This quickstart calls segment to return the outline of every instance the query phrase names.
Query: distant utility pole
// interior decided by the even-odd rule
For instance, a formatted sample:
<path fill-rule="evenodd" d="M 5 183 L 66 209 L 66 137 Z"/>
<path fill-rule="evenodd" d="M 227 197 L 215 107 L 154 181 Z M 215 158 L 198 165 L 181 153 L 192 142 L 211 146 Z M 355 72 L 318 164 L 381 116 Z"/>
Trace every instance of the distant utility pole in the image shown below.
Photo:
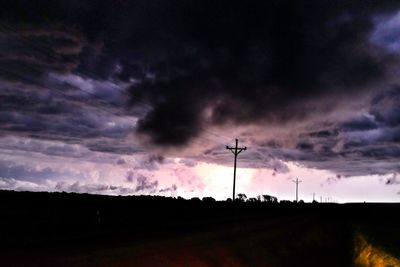
<path fill-rule="evenodd" d="M 229 149 L 234 155 L 234 166 L 233 183 L 233 195 L 232 200 L 235 201 L 235 189 L 236 173 L 237 157 L 243 150 L 247 150 L 247 147 L 238 147 L 238 139 L 235 139 L 236 143 L 235 142 L 235 147 L 232 147 L 226 146 L 226 149 Z"/>
<path fill-rule="evenodd" d="M 315 193 L 313 193 L 313 203 L 315 200 Z"/>
<path fill-rule="evenodd" d="M 298 184 L 302 182 L 303 181 L 299 181 L 297 177 L 296 180 L 297 181 L 293 181 L 296 185 L 296 204 L 298 201 Z"/>

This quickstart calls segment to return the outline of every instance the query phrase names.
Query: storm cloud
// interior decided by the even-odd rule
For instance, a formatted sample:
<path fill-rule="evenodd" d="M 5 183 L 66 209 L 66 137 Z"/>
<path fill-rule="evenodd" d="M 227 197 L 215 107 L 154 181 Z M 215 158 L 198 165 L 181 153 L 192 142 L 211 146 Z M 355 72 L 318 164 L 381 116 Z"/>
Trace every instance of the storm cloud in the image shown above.
<path fill-rule="evenodd" d="M 92 2 L 46 1 L 39 5 L 21 0 L 6 5 L 2 10 L 3 28 L 12 26 L 17 37 L 24 38 L 24 46 L 3 38 L 15 61 L 36 70 L 38 74 L 44 71 L 69 72 L 89 72 L 99 78 L 123 81 L 136 81 L 129 90 L 132 104 L 145 103 L 153 108 L 139 118 L 137 132 L 147 136 L 155 145 L 169 146 L 186 145 L 194 137 L 198 136 L 204 127 L 232 122 L 243 124 L 302 120 L 315 111 L 322 112 L 332 108 L 319 101 L 321 96 L 356 95 L 373 84 L 377 84 L 386 77 L 388 68 L 397 61 L 397 57 L 377 44 L 384 43 L 383 33 L 375 30 L 384 29 L 390 32 L 390 21 L 377 19 L 391 14 L 400 7 L 396 1 L 365 2 L 361 1 L 275 1 L 244 3 L 240 1 L 203 1 L 199 2 L 163 1 L 138 1 L 110 3 L 103 1 Z M 36 54 L 31 49 L 30 42 L 44 46 L 48 59 Z"/>
<path fill-rule="evenodd" d="M 130 1 L 89 1 L 45 0 L 39 4 L 26 0 L 15 0 L 4 4 L 0 12 L 0 140 L 4 155 L 14 150 L 49 156 L 109 162 L 127 168 L 120 178 L 129 185 L 129 189 L 116 189 L 127 193 L 154 192 L 175 192 L 182 184 L 163 183 L 147 174 L 159 171 L 166 165 L 179 164 L 188 168 L 195 168 L 201 162 L 232 166 L 232 158 L 224 147 L 237 138 L 250 148 L 240 156 L 240 167 L 271 169 L 275 175 L 289 173 L 288 162 L 296 162 L 306 167 L 332 171 L 340 177 L 392 174 L 400 171 L 397 160 L 400 156 L 400 81 L 396 75 L 400 69 L 398 32 L 400 5 L 398 1 L 325 0 L 299 1 L 209 1 L 144 0 Z M 32 182 L 36 179 L 25 165 L 8 162 L 0 173 L 4 183 Z M 75 181 L 57 185 L 60 190 L 79 191 L 114 192 L 111 185 L 95 181 Z M 50 179 L 58 174 L 44 168 L 34 175 Z M 199 180 L 175 170 L 183 184 Z M 134 165 L 118 156 L 123 154 L 140 155 Z M 192 190 L 200 190 L 204 185 L 197 181 Z M 395 178 L 389 184 L 398 184 Z"/>
<path fill-rule="evenodd" d="M 388 51 L 369 42 L 370 36 L 374 29 L 373 16 L 386 12 L 384 8 L 355 1 L 350 4 L 346 1 L 308 1 L 306 5 L 300 1 L 286 1 L 245 4 L 238 2 L 221 2 L 217 4 L 206 1 L 199 4 L 182 5 L 171 11 L 167 10 L 167 20 L 163 16 L 150 32 L 152 37 L 161 39 L 149 53 L 154 55 L 148 64 L 147 76 L 131 87 L 132 101 L 151 103 L 153 109 L 139 120 L 138 132 L 149 136 L 156 145 L 186 145 L 192 137 L 199 135 L 205 127 L 233 123 L 242 125 L 285 122 L 306 119 L 315 112 L 325 113 L 336 107 L 335 101 L 328 103 L 322 100 L 331 97 L 339 100 L 341 95 L 356 97 L 387 78 L 387 70 L 398 59 Z"/>

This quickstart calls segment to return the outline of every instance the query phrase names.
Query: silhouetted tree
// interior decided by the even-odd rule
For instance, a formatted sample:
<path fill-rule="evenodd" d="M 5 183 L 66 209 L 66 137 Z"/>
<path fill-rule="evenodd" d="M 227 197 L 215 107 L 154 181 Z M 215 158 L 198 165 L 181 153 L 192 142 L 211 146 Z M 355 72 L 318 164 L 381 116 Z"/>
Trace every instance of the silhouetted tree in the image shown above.
<path fill-rule="evenodd" d="M 203 197 L 202 201 L 205 202 L 215 202 L 215 199 L 211 197 Z"/>
<path fill-rule="evenodd" d="M 267 195 L 262 195 L 263 199 L 264 202 L 275 203 L 277 203 L 277 198 L 273 196 Z"/>
<path fill-rule="evenodd" d="M 191 201 L 196 202 L 200 202 L 201 201 L 200 198 L 196 197 L 194 197 L 190 199 Z"/>
<path fill-rule="evenodd" d="M 241 193 L 237 194 L 237 199 L 238 201 L 242 201 L 242 202 L 246 201 L 247 197 L 245 194 Z"/>

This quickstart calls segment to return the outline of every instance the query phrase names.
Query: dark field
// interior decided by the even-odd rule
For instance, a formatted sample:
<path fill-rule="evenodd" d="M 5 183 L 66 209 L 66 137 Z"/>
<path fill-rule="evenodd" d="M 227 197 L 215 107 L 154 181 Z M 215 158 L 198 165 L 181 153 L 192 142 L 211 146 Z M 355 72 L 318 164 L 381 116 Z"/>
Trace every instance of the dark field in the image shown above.
<path fill-rule="evenodd" d="M 0 266 L 273 266 L 399 266 L 400 248 L 400 221 L 396 217 L 400 210 L 400 204 L 320 204 L 213 202 L 195 201 L 158 197 L 117 197 L 59 193 L 36 193 L 1 191 L 0 196 L 0 241 Z"/>

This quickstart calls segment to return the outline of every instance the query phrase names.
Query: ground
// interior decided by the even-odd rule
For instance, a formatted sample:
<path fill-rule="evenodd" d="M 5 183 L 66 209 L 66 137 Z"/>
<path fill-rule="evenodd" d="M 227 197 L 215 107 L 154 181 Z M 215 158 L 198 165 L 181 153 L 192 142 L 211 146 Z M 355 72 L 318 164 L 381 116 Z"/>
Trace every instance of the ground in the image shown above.
<path fill-rule="evenodd" d="M 69 194 L 21 193 L 1 192 L 0 197 L 3 203 L 9 203 L 8 207 L 3 205 L 2 240 L 0 259 L 7 266 L 273 266 L 398 266 L 400 229 L 394 214 L 398 211 L 400 206 L 395 204 L 355 204 L 351 205 L 319 204 L 302 204 L 234 203 L 221 202 L 207 203 L 152 197 L 109 197 Z"/>

